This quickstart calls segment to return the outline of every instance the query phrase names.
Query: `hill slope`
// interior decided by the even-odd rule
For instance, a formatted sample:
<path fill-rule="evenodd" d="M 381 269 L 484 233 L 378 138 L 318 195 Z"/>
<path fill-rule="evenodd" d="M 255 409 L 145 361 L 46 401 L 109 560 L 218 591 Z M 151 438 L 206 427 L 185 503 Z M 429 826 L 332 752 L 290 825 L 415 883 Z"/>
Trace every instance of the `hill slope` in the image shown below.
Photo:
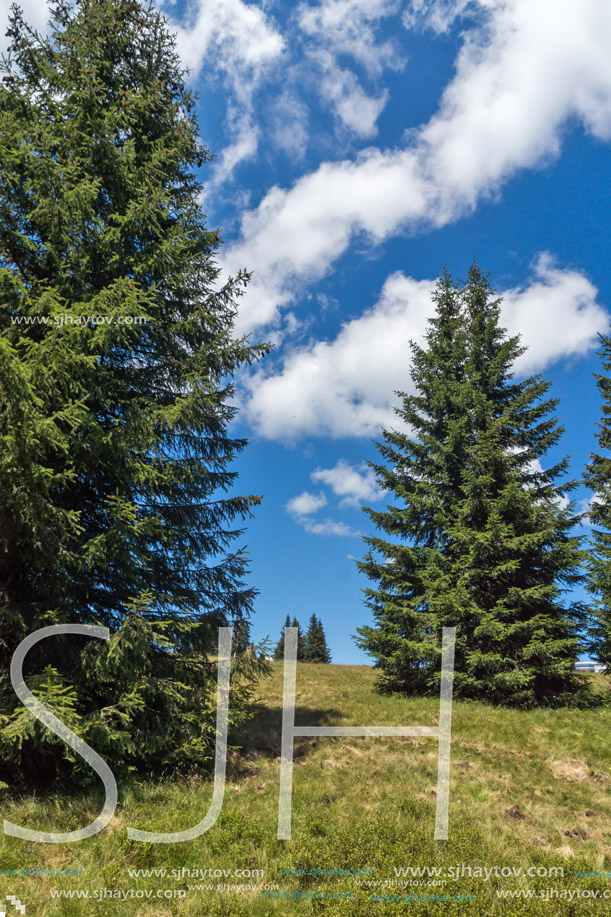
<path fill-rule="evenodd" d="M 212 784 L 199 780 L 120 786 L 121 803 L 110 827 L 93 839 L 67 845 L 36 845 L 5 836 L 0 842 L 0 892 L 18 896 L 31 915 L 198 915 L 341 914 L 345 915 L 430 914 L 611 914 L 611 708 L 588 711 L 514 711 L 461 702 L 454 703 L 449 828 L 449 841 L 434 842 L 437 741 L 431 738 L 304 738 L 296 740 L 291 841 L 276 840 L 281 736 L 282 663 L 273 663 L 271 677 L 261 684 L 261 709 L 242 737 L 242 749 L 231 754 L 223 807 L 217 823 L 202 837 L 184 844 L 141 844 L 127 839 L 125 826 L 161 831 L 178 831 L 196 824 L 208 811 Z M 298 725 L 436 725 L 438 700 L 379 696 L 374 689 L 375 675 L 370 667 L 298 665 L 296 704 Z M 15 823 L 50 831 L 70 830 L 93 821 L 100 809 L 99 797 L 10 800 L 3 796 L 2 816 Z M 6 874 L 24 869 L 39 870 L 29 876 Z M 51 874 L 80 869 L 83 874 Z M 606 875 L 583 876 L 593 869 Z"/>

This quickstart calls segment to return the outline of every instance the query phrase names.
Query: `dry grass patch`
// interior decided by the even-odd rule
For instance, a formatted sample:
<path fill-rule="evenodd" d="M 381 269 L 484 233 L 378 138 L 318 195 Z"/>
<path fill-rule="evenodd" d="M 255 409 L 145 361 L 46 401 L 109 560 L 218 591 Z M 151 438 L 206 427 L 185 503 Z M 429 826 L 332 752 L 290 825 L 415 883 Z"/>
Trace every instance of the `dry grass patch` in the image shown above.
<path fill-rule="evenodd" d="M 574 760 L 570 760 L 564 761 L 551 759 L 548 764 L 553 776 L 557 780 L 562 780 L 568 782 L 581 782 L 589 778 L 591 772 L 587 763 L 582 761 Z"/>

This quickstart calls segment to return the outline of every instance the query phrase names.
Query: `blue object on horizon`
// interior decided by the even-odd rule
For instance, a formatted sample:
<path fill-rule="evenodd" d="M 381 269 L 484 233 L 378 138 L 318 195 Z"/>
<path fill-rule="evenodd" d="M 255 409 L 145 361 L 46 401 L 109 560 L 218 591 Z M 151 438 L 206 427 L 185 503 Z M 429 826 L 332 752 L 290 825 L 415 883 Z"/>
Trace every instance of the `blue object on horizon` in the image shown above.
<path fill-rule="evenodd" d="M 580 661 L 575 664 L 575 668 L 577 671 L 594 672 L 602 672 L 606 671 L 606 666 L 595 662 L 587 660 L 589 661 Z"/>

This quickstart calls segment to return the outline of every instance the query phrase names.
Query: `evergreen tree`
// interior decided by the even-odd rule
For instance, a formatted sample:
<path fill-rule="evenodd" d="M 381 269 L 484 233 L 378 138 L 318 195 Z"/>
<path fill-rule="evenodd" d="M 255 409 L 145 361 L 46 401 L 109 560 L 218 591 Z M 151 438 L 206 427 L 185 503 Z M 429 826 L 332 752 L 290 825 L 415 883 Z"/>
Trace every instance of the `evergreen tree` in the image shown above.
<path fill-rule="evenodd" d="M 332 659 L 323 625 L 320 617 L 318 620 L 318 633 L 317 640 L 319 661 L 326 664 L 331 664 Z"/>
<path fill-rule="evenodd" d="M 396 409 L 403 429 L 384 431 L 378 450 L 387 464 L 373 464 L 380 485 L 397 499 L 382 511 L 366 510 L 376 527 L 397 540 L 366 537 L 369 551 L 359 567 L 378 587 L 364 590 L 377 625 L 360 628 L 357 643 L 375 657 L 385 689 L 415 693 L 438 690 L 441 627 L 456 625 L 455 696 L 522 705 L 569 702 L 584 682 L 574 671 L 584 610 L 578 602 L 565 609 L 562 592 L 581 581 L 579 539 L 569 533 L 577 520 L 565 495 L 575 484 L 557 482 L 568 466 L 565 459 L 542 471 L 540 461 L 563 433 L 554 415 L 557 400 L 545 397 L 551 385 L 537 375 L 515 383 L 511 368 L 525 349 L 499 325 L 500 305 L 479 267 L 474 263 L 464 284 L 455 283 L 447 271 L 441 276 L 434 297 L 436 312 L 429 324 L 424 348 L 412 344 L 412 378 L 415 394 L 398 393 L 402 404 Z"/>
<path fill-rule="evenodd" d="M 258 497 L 229 494 L 237 475 L 229 467 L 247 441 L 230 437 L 232 373 L 257 359 L 264 350 L 232 335 L 237 301 L 249 276 L 243 273 L 221 285 L 216 261 L 220 235 L 207 229 L 198 201 L 201 187 L 195 171 L 211 158 L 199 140 L 194 108 L 170 33 L 159 13 L 132 0 L 83 0 L 74 8 L 59 0 L 51 7 L 52 33 L 47 40 L 30 29 L 16 6 L 10 15 L 10 51 L 1 64 L 0 285 L 0 612 L 0 744 L 8 771 L 51 761 L 50 772 L 69 751 L 44 730 L 39 737 L 8 686 L 5 671 L 18 641 L 45 624 L 72 622 L 103 624 L 115 633 L 110 649 L 99 641 L 55 638 L 40 644 L 27 660 L 41 699 L 71 697 L 72 729 L 112 749 L 112 763 L 147 767 L 210 763 L 214 744 L 215 666 L 206 659 L 215 652 L 218 626 L 248 618 L 254 592 L 244 584 L 247 555 L 231 546 Z M 242 660 L 244 699 L 256 674 L 256 660 Z M 246 711 L 235 695 L 231 713 L 238 721 Z M 130 660 L 121 671 L 110 659 Z"/>
<path fill-rule="evenodd" d="M 306 649 L 306 645 L 305 636 L 301 627 L 301 626 L 295 616 L 293 618 L 291 626 L 298 629 L 297 654 L 297 661 L 304 661 Z"/>
<path fill-rule="evenodd" d="M 318 622 L 314 613 L 312 613 L 304 639 L 304 661 L 311 662 L 315 661 L 313 657 L 315 651 L 317 634 L 318 632 Z"/>
<path fill-rule="evenodd" d="M 310 619 L 308 630 L 305 637 L 304 661 L 319 663 L 330 663 L 331 658 L 327 643 L 322 621 L 313 613 Z"/>
<path fill-rule="evenodd" d="M 289 615 L 287 614 L 286 618 L 281 634 L 280 639 L 277 644 L 274 653 L 274 659 L 279 660 L 284 660 L 285 634 L 285 628 L 291 627 L 291 620 Z"/>
<path fill-rule="evenodd" d="M 590 631 L 590 648 L 593 656 L 606 666 L 611 668 L 611 376 L 611 338 L 601 336 L 602 348 L 600 352 L 604 373 L 596 374 L 597 386 L 603 400 L 601 421 L 598 425 L 597 439 L 601 452 L 592 453 L 584 475 L 584 482 L 594 493 L 588 512 L 593 527 L 592 538 L 592 550 L 587 560 L 588 574 L 587 585 L 595 600 Z"/>
<path fill-rule="evenodd" d="M 248 619 L 242 618 L 236 622 L 233 628 L 232 643 L 232 648 L 234 655 L 240 655 L 246 653 L 250 646 L 252 648 L 250 625 Z"/>

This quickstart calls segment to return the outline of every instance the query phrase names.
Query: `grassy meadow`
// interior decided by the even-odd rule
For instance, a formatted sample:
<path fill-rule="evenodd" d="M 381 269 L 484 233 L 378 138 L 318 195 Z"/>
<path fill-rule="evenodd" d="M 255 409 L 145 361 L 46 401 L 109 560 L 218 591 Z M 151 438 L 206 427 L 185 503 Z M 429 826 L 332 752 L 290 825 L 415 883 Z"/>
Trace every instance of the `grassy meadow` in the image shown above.
<path fill-rule="evenodd" d="M 63 917 L 133 915 L 140 917 L 220 917 L 225 914 L 264 917 L 280 914 L 381 915 L 611 914 L 611 706 L 588 711 L 557 710 L 515 711 L 466 702 L 454 702 L 448 842 L 433 841 L 438 741 L 430 738 L 297 738 L 293 784 L 293 840 L 276 840 L 281 737 L 282 665 L 274 662 L 271 676 L 260 684 L 260 709 L 231 755 L 223 807 L 216 825 L 196 840 L 181 844 L 146 844 L 128 840 L 125 826 L 165 832 L 183 830 L 199 822 L 209 807 L 212 785 L 201 779 L 120 785 L 120 804 L 111 824 L 98 836 L 73 844 L 41 845 L 2 835 L 0 842 L 0 901 L 13 894 L 26 906 L 26 917 Z M 437 725 L 438 701 L 381 696 L 374 691 L 374 670 L 364 666 L 298 664 L 296 725 Z M 30 828 L 64 832 L 90 823 L 100 811 L 101 796 L 11 799 L 6 793 L 0 797 L 3 818 Z M 538 897 L 501 897 L 514 892 L 534 892 Z M 29 876 L 6 874 L 12 870 L 30 870 Z M 428 868 L 420 878 L 407 868 Z M 598 675 L 599 688 L 608 691 L 607 682 Z"/>

